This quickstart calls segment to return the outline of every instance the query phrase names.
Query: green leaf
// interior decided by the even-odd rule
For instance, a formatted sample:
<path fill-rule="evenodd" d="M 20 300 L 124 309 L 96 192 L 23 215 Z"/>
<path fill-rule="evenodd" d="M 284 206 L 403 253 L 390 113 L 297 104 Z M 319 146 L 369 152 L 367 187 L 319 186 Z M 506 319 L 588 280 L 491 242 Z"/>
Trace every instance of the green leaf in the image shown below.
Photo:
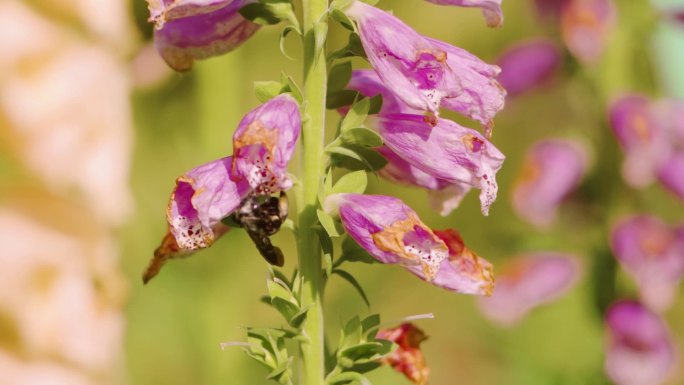
<path fill-rule="evenodd" d="M 367 306 L 370 307 L 370 304 L 366 294 L 362 287 L 356 279 L 349 273 L 343 270 L 339 269 L 333 269 L 332 273 L 338 275 L 352 285 L 360 295 Z"/>
<path fill-rule="evenodd" d="M 296 26 L 292 25 L 287 25 L 289 26 L 284 27 L 280 34 L 279 41 L 279 48 L 281 52 L 284 56 L 290 60 L 297 60 L 292 57 L 288 55 L 285 49 L 285 39 L 288 34 L 293 31 L 294 31 L 301 36 L 301 32 Z"/>
<path fill-rule="evenodd" d="M 318 58 L 321 53 L 325 47 L 325 43 L 327 38 L 328 26 L 327 22 L 321 21 L 314 24 L 313 28 L 314 40 L 314 58 Z"/>
<path fill-rule="evenodd" d="M 332 273 L 334 253 L 334 249 L 333 244 L 331 239 L 325 231 L 319 231 L 319 239 L 320 241 L 324 259 L 324 267 L 326 272 L 326 276 L 329 277 Z"/>
<path fill-rule="evenodd" d="M 287 86 L 281 82 L 273 81 L 255 81 L 254 84 L 254 88 L 257 99 L 262 102 L 265 102 L 282 93 L 283 92 L 287 91 Z"/>
<path fill-rule="evenodd" d="M 379 113 L 382 108 L 383 103 L 383 99 L 381 93 L 370 98 L 370 105 L 369 114 L 375 114 Z"/>
<path fill-rule="evenodd" d="M 291 76 L 284 74 L 286 73 L 281 73 L 281 82 L 287 85 L 288 90 L 297 101 L 301 104 L 303 101 L 303 94 L 300 88 Z"/>
<path fill-rule="evenodd" d="M 381 320 L 379 314 L 372 314 L 367 317 L 361 322 L 362 328 L 364 334 L 368 334 L 371 331 L 378 329 Z M 374 340 L 374 334 L 373 336 L 372 340 L 373 338 Z"/>
<path fill-rule="evenodd" d="M 328 92 L 326 100 L 326 109 L 337 109 L 346 106 L 351 105 L 356 100 L 360 97 L 360 93 L 356 91 L 347 89 L 343 89 L 343 90 Z"/>
<path fill-rule="evenodd" d="M 331 237 L 336 237 L 340 236 L 340 232 L 338 223 L 328 214 L 321 210 L 317 210 L 317 216 L 321 224 L 327 233 Z"/>
<path fill-rule="evenodd" d="M 280 297 L 271 298 L 271 302 L 273 306 L 284 318 L 284 319 L 288 321 L 292 319 L 300 310 L 298 306 L 287 300 Z"/>
<path fill-rule="evenodd" d="M 339 349 L 341 350 L 351 346 L 353 346 L 361 342 L 362 333 L 360 320 L 358 316 L 354 316 L 346 323 L 344 327 L 340 336 L 340 340 Z"/>
<path fill-rule="evenodd" d="M 347 113 L 342 122 L 340 128 L 340 132 L 343 133 L 348 130 L 353 128 L 362 126 L 365 120 L 368 115 L 370 108 L 370 102 L 368 98 L 363 98 L 355 103 Z"/>
<path fill-rule="evenodd" d="M 350 61 L 345 61 L 335 65 L 330 69 L 328 77 L 328 91 L 336 91 L 344 89 L 350 81 L 352 74 L 352 65 Z"/>
<path fill-rule="evenodd" d="M 348 358 L 354 361 L 364 360 L 368 360 L 378 358 L 380 352 L 383 346 L 380 342 L 365 342 L 344 349 L 340 351 L 338 355 L 342 357 Z"/>
<path fill-rule="evenodd" d="M 343 132 L 340 137 L 344 144 L 348 144 L 357 145 L 367 147 L 380 147 L 383 143 L 382 137 L 374 131 L 370 129 L 363 127 L 356 127 Z"/>
<path fill-rule="evenodd" d="M 359 373 L 353 372 L 344 372 L 327 379 L 326 383 L 329 385 L 337 385 L 348 384 L 355 381 L 363 385 L 371 385 L 370 381 L 366 377 Z"/>
<path fill-rule="evenodd" d="M 351 31 L 355 32 L 356 28 L 355 24 L 340 8 L 335 7 L 335 2 L 333 2 L 332 8 L 330 14 L 332 18 L 345 28 Z M 347 3 L 351 3 L 351 1 L 347 1 Z"/>
<path fill-rule="evenodd" d="M 348 144 L 343 146 L 337 146 L 326 149 L 326 152 L 333 154 L 331 157 L 332 164 L 337 167 L 342 167 L 351 170 L 358 170 L 377 171 L 383 168 L 387 164 L 387 160 L 381 155 L 377 151 L 357 145 Z"/>
<path fill-rule="evenodd" d="M 292 327 L 299 329 L 301 325 L 304 321 L 306 319 L 307 313 L 310 309 L 312 305 L 313 304 L 310 304 L 301 309 L 294 315 L 292 317 L 288 322 Z"/>
<path fill-rule="evenodd" d="M 367 186 L 367 176 L 365 171 L 355 171 L 342 176 L 334 185 L 332 189 L 331 194 L 343 193 L 353 193 L 362 194 L 365 190 Z"/>
<path fill-rule="evenodd" d="M 293 297 L 289 287 L 284 287 L 284 285 L 278 283 L 273 280 L 267 280 L 267 288 L 271 299 L 276 298 L 281 298 L 289 302 Z"/>
<path fill-rule="evenodd" d="M 345 237 L 342 243 L 342 256 L 338 260 L 338 264 L 340 260 L 354 262 L 360 262 L 370 264 L 380 263 L 369 254 L 350 237 Z"/>

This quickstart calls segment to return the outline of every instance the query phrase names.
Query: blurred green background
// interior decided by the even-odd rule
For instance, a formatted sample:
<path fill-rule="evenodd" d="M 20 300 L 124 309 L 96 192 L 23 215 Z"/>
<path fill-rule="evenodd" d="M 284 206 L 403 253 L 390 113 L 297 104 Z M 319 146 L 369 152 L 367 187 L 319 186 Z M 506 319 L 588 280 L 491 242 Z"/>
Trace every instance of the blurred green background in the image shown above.
<path fill-rule="evenodd" d="M 585 273 L 578 287 L 557 302 L 533 311 L 521 324 L 509 329 L 498 328 L 480 316 L 473 297 L 454 294 L 425 284 L 397 266 L 352 264 L 346 267 L 363 285 L 372 305 L 369 310 L 349 284 L 333 277 L 327 288 L 325 308 L 330 341 L 336 341 L 337 331 L 353 314 L 381 313 L 384 322 L 419 313 L 434 313 L 435 319 L 418 322 L 431 338 L 423 345 L 433 384 L 504 385 L 574 385 L 607 383 L 602 376 L 603 325 L 594 301 L 595 278 L 590 267 L 596 256 L 607 248 L 608 230 L 616 218 L 634 211 L 654 212 L 672 223 L 684 220 L 684 205 L 656 185 L 638 193 L 623 184 L 618 173 L 622 157 L 605 123 L 605 103 L 619 91 L 634 90 L 652 94 L 684 97 L 684 31 L 681 27 L 648 25 L 654 40 L 644 31 L 639 10 L 649 6 L 644 0 L 621 0 L 617 5 L 625 15 L 601 65 L 585 70 L 570 62 L 550 84 L 507 102 L 505 110 L 497 116 L 493 141 L 508 158 L 499 176 L 499 198 L 488 217 L 481 216 L 476 193 L 471 193 L 454 213 L 444 218 L 432 212 L 422 190 L 397 186 L 371 176 L 369 192 L 399 196 L 419 213 L 424 222 L 434 228 L 457 228 L 470 248 L 497 266 L 511 256 L 530 250 L 568 251 L 584 257 Z M 265 292 L 266 265 L 243 231 L 231 231 L 211 248 L 182 261 L 170 262 L 151 283 L 143 287 L 140 276 L 165 230 L 165 208 L 176 177 L 194 166 L 232 153 L 231 136 L 242 115 L 258 104 L 253 91 L 253 81 L 278 79 L 282 70 L 301 81 L 299 62 L 286 59 L 278 49 L 279 26 L 262 28 L 255 36 L 231 54 L 197 63 L 189 74 L 173 74 L 161 84 L 132 92 L 135 139 L 131 181 L 136 208 L 131 218 L 118 229 L 123 270 L 131 285 L 126 307 L 125 368 L 130 384 L 267 384 L 266 371 L 236 348 L 219 349 L 219 342 L 244 340 L 246 326 L 278 326 L 283 322 L 276 312 L 258 301 Z M 579 137 L 594 145 L 592 175 L 562 209 L 556 225 L 546 232 L 537 231 L 516 217 L 510 206 L 510 191 L 526 148 L 544 137 Z M 505 24 L 501 29 L 487 29 L 478 10 L 436 6 L 419 0 L 382 1 L 378 5 L 393 12 L 421 33 L 458 45 L 492 63 L 507 46 L 526 38 L 542 36 L 559 37 L 555 27 L 540 22 L 530 1 L 504 1 Z M 684 298 L 665 314 L 680 347 L 684 345 Z M 285 271 L 291 272 L 297 260 L 292 234 L 285 229 L 273 238 L 286 254 Z M 146 4 L 141 0 L 130 4 L 142 39 L 150 39 L 152 27 L 147 22 Z M 385 367 L 368 376 L 377 385 L 408 383 L 401 375 Z M 11 160 L 3 159 L 4 187 L 24 179 Z M 335 26 L 328 46 L 338 48 L 344 41 L 343 31 Z M 293 38 L 286 40 L 286 48 L 291 57 L 299 58 L 300 46 Z M 684 370 L 680 364 L 670 384 L 684 384 Z M 635 289 L 622 272 L 618 284 L 629 292 Z M 331 128 L 339 115 L 329 112 Z M 297 158 L 290 171 L 297 173 Z"/>

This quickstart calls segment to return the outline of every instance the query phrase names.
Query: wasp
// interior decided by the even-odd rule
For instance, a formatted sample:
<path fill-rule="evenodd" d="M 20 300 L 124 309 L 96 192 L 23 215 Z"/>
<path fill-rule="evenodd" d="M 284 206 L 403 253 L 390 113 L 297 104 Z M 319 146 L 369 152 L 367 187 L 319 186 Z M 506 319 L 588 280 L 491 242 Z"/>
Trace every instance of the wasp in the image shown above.
<path fill-rule="evenodd" d="M 287 219 L 288 211 L 288 201 L 287 196 L 282 190 L 279 197 L 260 197 L 256 195 L 251 195 L 243 200 L 239 208 L 232 216 L 232 221 L 238 226 L 244 228 L 261 254 L 270 264 L 281 267 L 284 265 L 284 256 L 279 247 L 273 245 L 269 237 L 277 232 L 280 228 L 283 222 Z"/>

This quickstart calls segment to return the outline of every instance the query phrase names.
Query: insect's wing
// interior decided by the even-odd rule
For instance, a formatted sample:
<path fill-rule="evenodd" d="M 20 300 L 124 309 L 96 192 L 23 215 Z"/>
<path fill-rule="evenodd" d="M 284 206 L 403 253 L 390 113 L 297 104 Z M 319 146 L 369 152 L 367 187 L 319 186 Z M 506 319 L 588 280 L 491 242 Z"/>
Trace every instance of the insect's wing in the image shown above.
<path fill-rule="evenodd" d="M 281 250 L 277 247 L 272 245 L 269 238 L 265 235 L 260 233 L 248 230 L 247 232 L 257 248 L 266 261 L 272 265 L 280 267 L 284 266 L 284 256 Z"/>

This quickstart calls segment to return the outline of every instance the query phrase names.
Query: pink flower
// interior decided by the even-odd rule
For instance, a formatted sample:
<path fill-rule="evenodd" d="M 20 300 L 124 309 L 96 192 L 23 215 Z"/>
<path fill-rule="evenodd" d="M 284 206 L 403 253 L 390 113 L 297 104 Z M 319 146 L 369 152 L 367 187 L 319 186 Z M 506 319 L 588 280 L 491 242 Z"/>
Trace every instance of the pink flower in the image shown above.
<path fill-rule="evenodd" d="M 428 199 L 432 208 L 443 216 L 447 216 L 455 209 L 459 206 L 462 200 L 471 188 L 470 185 L 463 183 L 452 183 L 434 177 L 413 166 L 388 148 L 384 146 L 376 150 L 388 161 L 386 166 L 379 171 L 380 176 L 396 183 L 415 186 L 425 188 L 428 193 Z"/>
<path fill-rule="evenodd" d="M 387 196 L 352 194 L 337 194 L 327 197 L 325 204 L 326 211 L 331 212 L 337 211 L 347 234 L 379 262 L 390 264 L 400 264 L 420 278 L 434 285 L 457 293 L 486 295 L 490 293 L 493 286 L 492 265 L 465 247 L 458 233 L 452 230 L 434 231 L 427 227 L 418 217 L 416 213 L 399 199 Z"/>
<path fill-rule="evenodd" d="M 484 215 L 488 214 L 489 208 L 496 198 L 498 188 L 495 177 L 505 158 L 503 154 L 478 132 L 461 126 L 448 120 L 427 118 L 422 116 L 403 114 L 390 114 L 375 118 L 374 122 L 387 147 L 407 162 L 431 176 L 453 184 L 466 184 L 480 189 L 481 208 Z"/>
<path fill-rule="evenodd" d="M 658 385 L 663 383 L 676 362 L 676 354 L 670 334 L 665 323 L 655 314 L 636 302 L 628 301 L 622 301 L 613 305 L 608 311 L 605 319 L 607 331 L 609 336 L 605 364 L 605 370 L 609 378 L 617 385 Z"/>
<path fill-rule="evenodd" d="M 369 61 L 386 87 L 411 108 L 437 113 L 443 98 L 458 96 L 462 91 L 460 79 L 447 63 L 447 53 L 430 42 L 393 15 L 359 1 L 354 1 L 347 11 L 347 15 L 357 23 L 361 40 Z"/>
<path fill-rule="evenodd" d="M 233 137 L 233 178 L 247 180 L 251 188 L 258 194 L 269 194 L 289 189 L 293 183 L 287 175 L 287 166 L 294 151 L 301 128 L 301 122 L 299 106 L 293 97 L 287 94 L 282 94 L 272 99 L 251 111 L 241 120 Z"/>
<path fill-rule="evenodd" d="M 547 139 L 536 143 L 527 153 L 512 194 L 513 207 L 519 216 L 536 226 L 545 227 L 551 224 L 555 219 L 558 206 L 568 194 L 574 190 L 579 184 L 586 171 L 587 165 L 586 149 L 581 142 L 569 140 Z"/>
<path fill-rule="evenodd" d="M 617 11 L 613 0 L 571 0 L 562 8 L 561 19 L 561 28 L 564 41 L 571 53 L 580 61 L 586 63 L 595 63 L 600 58 L 604 51 L 617 20 Z"/>
<path fill-rule="evenodd" d="M 476 7 L 481 8 L 484 16 L 489 27 L 498 27 L 502 25 L 504 17 L 501 8 L 502 0 L 427 0 L 430 2 L 442 5 L 452 5 L 464 7 Z"/>
<path fill-rule="evenodd" d="M 543 39 L 535 39 L 518 43 L 506 50 L 500 57 L 497 62 L 502 71 L 499 80 L 510 96 L 520 95 L 542 84 L 551 78 L 553 74 L 561 64 L 561 53 L 558 47 L 551 40 Z"/>
<path fill-rule="evenodd" d="M 378 95 L 382 95 L 382 107 L 378 114 L 403 113 L 422 114 L 421 110 L 410 107 L 400 99 L 390 90 L 386 87 L 380 78 L 374 70 L 362 69 L 364 70 L 353 70 L 351 79 L 346 87 L 359 92 L 364 96 L 371 97 Z"/>
<path fill-rule="evenodd" d="M 506 326 L 510 326 L 518 322 L 530 311 L 536 307 L 553 301 L 561 297 L 573 287 L 579 278 L 581 269 L 577 258 L 565 254 L 554 252 L 537 252 L 514 258 L 497 276 L 497 285 L 493 295 L 488 298 L 480 298 L 479 302 L 480 308 L 485 316 L 493 321 Z"/>
<path fill-rule="evenodd" d="M 684 272 L 684 234 L 679 233 L 655 216 L 641 215 L 624 219 L 617 224 L 612 233 L 612 248 L 615 256 L 624 268 L 636 281 L 639 287 L 641 300 L 655 310 L 664 310 L 670 306 Z"/>
<path fill-rule="evenodd" d="M 254 34 L 260 26 L 243 18 L 238 11 L 252 0 L 148 0 L 148 7 L 150 11 L 150 21 L 155 22 L 155 44 L 160 54 L 170 67 L 178 71 L 186 71 L 191 69 L 194 60 L 223 54 L 234 49 Z"/>
<path fill-rule="evenodd" d="M 404 323 L 395 328 L 381 329 L 377 333 L 376 338 L 390 341 L 398 345 L 397 349 L 389 355 L 381 360 L 382 362 L 389 365 L 397 371 L 403 373 L 412 383 L 420 385 L 427 385 L 429 377 L 430 370 L 425 361 L 424 355 L 420 349 L 420 344 L 427 339 L 426 334 L 412 323 Z"/>
<path fill-rule="evenodd" d="M 234 212 L 239 206 L 241 202 L 250 192 L 250 188 L 247 182 L 243 180 L 236 182 L 231 178 L 232 157 L 226 157 L 208 163 L 195 168 L 177 179 L 175 188 L 171 195 L 167 211 L 167 220 L 169 227 L 169 231 L 162 241 L 161 246 L 155 251 L 155 255 L 144 275 L 144 282 L 148 281 L 158 273 L 164 263 L 169 259 L 186 256 L 193 252 L 210 246 L 230 228 L 220 221 Z"/>

